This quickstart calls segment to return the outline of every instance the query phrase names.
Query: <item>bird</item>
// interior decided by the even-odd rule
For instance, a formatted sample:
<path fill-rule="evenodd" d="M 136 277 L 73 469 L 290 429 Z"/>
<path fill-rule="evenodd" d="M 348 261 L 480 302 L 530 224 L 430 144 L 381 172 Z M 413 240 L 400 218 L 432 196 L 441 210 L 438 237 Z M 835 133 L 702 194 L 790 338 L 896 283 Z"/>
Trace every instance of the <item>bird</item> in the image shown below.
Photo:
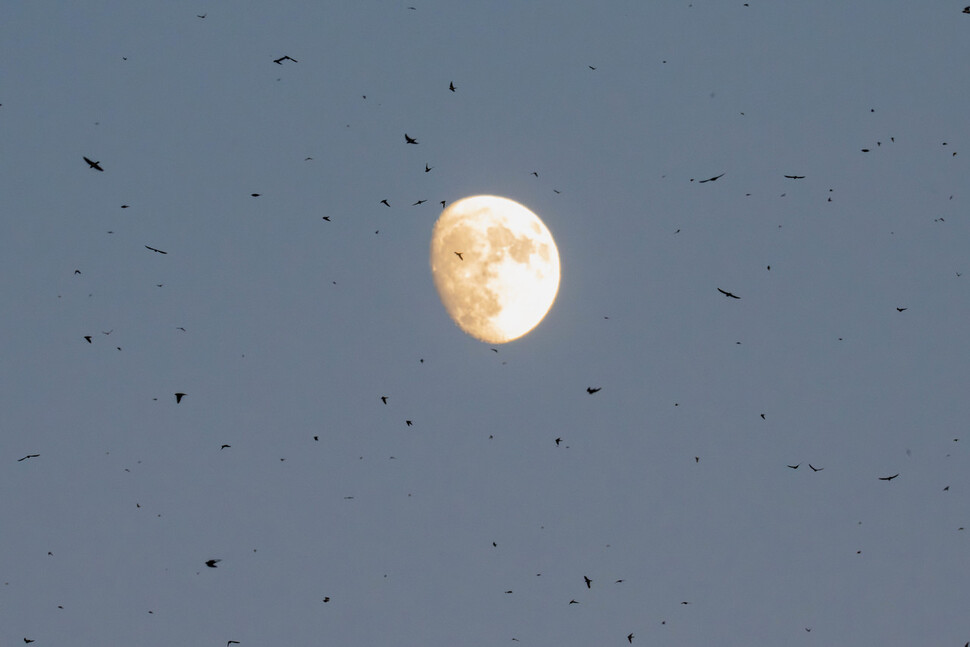
<path fill-rule="evenodd" d="M 205 562 L 205 566 L 212 568 L 217 568 L 216 564 L 222 561 L 221 559 L 210 559 Z"/>
<path fill-rule="evenodd" d="M 389 203 L 387 199 L 384 199 L 379 202 L 387 207 L 390 207 Z"/>
<path fill-rule="evenodd" d="M 786 466 L 792 469 L 798 469 L 800 466 L 800 462 L 799 464 L 793 465 L 788 465 Z"/>
<path fill-rule="evenodd" d="M 388 396 L 381 396 L 381 398 L 380 398 L 385 406 L 387 403 Z"/>
<path fill-rule="evenodd" d="M 587 387 L 587 390 L 586 388 L 588 394 L 593 394 L 601 390 L 602 387 Z"/>
<path fill-rule="evenodd" d="M 592 580 L 586 576 L 584 574 L 584 580 L 587 587 L 589 589 L 591 588 L 591 584 Z"/>
<path fill-rule="evenodd" d="M 894 474 L 894 475 L 886 477 L 879 477 L 878 476 L 879 480 L 890 481 L 894 479 L 900 475 L 898 473 Z"/>
<path fill-rule="evenodd" d="M 416 139 L 409 136 L 405 132 L 404 136 L 407 144 L 417 144 L 419 143 Z"/>
<path fill-rule="evenodd" d="M 182 398 L 187 394 L 184 393 L 178 392 L 174 394 L 176 399 L 176 403 L 180 403 Z"/>
<path fill-rule="evenodd" d="M 435 167 L 430 167 L 426 162 L 425 171 L 426 173 L 433 169 Z"/>
<path fill-rule="evenodd" d="M 463 253 L 455 251 L 454 254 L 461 260 L 463 260 Z"/>
<path fill-rule="evenodd" d="M 162 254 L 168 254 L 165 251 L 145 245 L 146 248 L 154 252 Z"/>
<path fill-rule="evenodd" d="M 412 206 L 417 206 L 427 202 L 427 199 L 419 199 L 419 200 L 412 204 Z"/>
<path fill-rule="evenodd" d="M 718 179 L 724 175 L 725 175 L 725 173 L 721 173 L 721 174 L 704 180 L 700 180 L 699 183 L 703 183 L 716 181 Z"/>
<path fill-rule="evenodd" d="M 37 457 L 41 456 L 38 454 L 29 454 L 17 460 L 17 462 L 21 462 L 28 459 Z"/>
<path fill-rule="evenodd" d="M 298 63 L 298 61 L 287 55 L 284 55 L 284 56 L 274 60 L 273 62 L 277 64 L 282 65 L 282 64 L 284 60 L 288 60 L 294 62 L 294 63 Z"/>
<path fill-rule="evenodd" d="M 717 288 L 718 291 L 724 295 L 729 298 L 740 299 L 738 296 L 730 292 L 724 290 L 720 288 Z"/>
<path fill-rule="evenodd" d="M 93 343 L 92 340 L 92 336 L 88 335 L 87 334 L 84 338 L 89 344 Z"/>
<path fill-rule="evenodd" d="M 783 177 L 790 179 L 804 179 L 805 177 L 806 176 L 792 175 L 786 175 Z"/>
<path fill-rule="evenodd" d="M 449 90 L 453 92 L 457 91 L 456 90 L 456 87 L 453 82 L 450 82 L 449 85 Z"/>
<path fill-rule="evenodd" d="M 102 172 L 105 170 L 100 166 L 100 161 L 93 161 L 85 156 L 83 158 L 87 163 L 91 169 L 95 169 Z"/>
<path fill-rule="evenodd" d="M 815 468 L 813 465 L 809 464 L 809 466 L 814 472 L 821 471 L 825 468 Z"/>

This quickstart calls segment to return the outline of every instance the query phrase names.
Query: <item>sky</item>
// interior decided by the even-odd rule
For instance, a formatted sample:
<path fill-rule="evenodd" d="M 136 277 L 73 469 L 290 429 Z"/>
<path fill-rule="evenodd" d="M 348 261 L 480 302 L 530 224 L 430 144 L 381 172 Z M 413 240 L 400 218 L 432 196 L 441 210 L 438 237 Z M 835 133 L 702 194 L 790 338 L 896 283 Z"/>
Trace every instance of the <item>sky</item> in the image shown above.
<path fill-rule="evenodd" d="M 579 1 L 487 2 L 95 2 L 70 4 L 39 0 L 0 9 L 0 284 L 4 301 L 0 414 L 0 644 L 169 646 L 241 644 L 600 645 L 634 645 L 961 645 L 970 639 L 970 459 L 968 455 L 970 278 L 968 206 L 970 17 L 954 2 Z M 480 193 L 509 197 L 538 213 L 555 238 L 563 268 L 557 300 L 542 323 L 524 338 L 494 346 L 468 337 L 449 319 L 434 288 L 427 253 L 440 204 Z"/>

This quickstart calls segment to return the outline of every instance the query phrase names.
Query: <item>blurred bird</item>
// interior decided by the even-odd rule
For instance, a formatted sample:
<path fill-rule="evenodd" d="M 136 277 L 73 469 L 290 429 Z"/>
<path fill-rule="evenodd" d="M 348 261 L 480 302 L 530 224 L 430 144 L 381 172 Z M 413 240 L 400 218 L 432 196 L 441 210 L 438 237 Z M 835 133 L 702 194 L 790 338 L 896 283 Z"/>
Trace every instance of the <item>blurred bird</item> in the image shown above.
<path fill-rule="evenodd" d="M 83 158 L 90 168 L 103 172 L 104 170 L 100 165 L 100 161 L 93 161 L 85 156 Z"/>

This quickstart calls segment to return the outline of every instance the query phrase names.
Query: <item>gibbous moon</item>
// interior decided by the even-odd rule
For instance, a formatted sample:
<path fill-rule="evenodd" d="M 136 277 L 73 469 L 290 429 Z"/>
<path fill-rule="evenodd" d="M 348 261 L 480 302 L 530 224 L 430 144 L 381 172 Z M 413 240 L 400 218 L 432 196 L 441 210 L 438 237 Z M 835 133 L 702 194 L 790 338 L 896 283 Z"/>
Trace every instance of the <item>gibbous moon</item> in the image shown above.
<path fill-rule="evenodd" d="M 438 293 L 448 313 L 458 326 L 471 336 L 488 343 L 505 343 L 521 337 L 537 326 L 550 309 L 557 295 L 560 278 L 560 262 L 557 248 L 549 230 L 533 212 L 517 202 L 501 197 L 482 195 L 462 199 L 453 203 L 442 212 L 434 227 L 430 254 L 431 270 Z"/>

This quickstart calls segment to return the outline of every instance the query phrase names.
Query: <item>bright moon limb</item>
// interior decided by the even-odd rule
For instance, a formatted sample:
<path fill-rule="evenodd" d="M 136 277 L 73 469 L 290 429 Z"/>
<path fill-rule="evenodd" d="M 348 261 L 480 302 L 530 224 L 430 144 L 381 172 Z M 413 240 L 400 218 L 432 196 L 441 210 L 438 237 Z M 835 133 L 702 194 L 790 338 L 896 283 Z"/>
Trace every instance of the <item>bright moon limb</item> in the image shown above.
<path fill-rule="evenodd" d="M 440 297 L 448 313 L 460 328 L 473 337 L 489 343 L 509 342 L 528 333 L 540 323 L 555 301 L 560 281 L 560 262 L 557 248 L 549 230 L 533 212 L 517 202 L 501 197 L 482 195 L 460 199 L 448 206 L 437 219 L 432 235 L 430 259 L 433 278 Z"/>

